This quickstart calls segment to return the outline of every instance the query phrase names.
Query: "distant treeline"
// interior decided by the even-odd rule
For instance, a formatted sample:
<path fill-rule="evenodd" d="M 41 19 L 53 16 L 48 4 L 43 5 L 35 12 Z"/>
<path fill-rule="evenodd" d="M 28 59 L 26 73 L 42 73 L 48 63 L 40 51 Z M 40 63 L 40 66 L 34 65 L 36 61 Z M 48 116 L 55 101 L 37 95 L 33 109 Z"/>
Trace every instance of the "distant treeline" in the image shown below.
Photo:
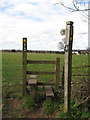
<path fill-rule="evenodd" d="M 27 52 L 32 53 L 46 53 L 59 54 L 64 54 L 64 51 L 51 51 L 37 50 L 27 50 Z M 90 51 L 88 50 L 72 50 L 72 54 L 90 54 Z M 9 50 L 5 49 L 7 50 L 2 50 L 2 52 L 22 52 L 22 50 L 14 50 L 16 49 Z"/>
<path fill-rule="evenodd" d="M 36 50 L 27 50 L 27 52 L 34 53 L 47 53 L 60 54 L 64 54 L 64 51 L 48 51 Z M 2 50 L 2 52 L 22 52 L 22 50 L 17 50 L 14 49 L 10 50 Z"/>

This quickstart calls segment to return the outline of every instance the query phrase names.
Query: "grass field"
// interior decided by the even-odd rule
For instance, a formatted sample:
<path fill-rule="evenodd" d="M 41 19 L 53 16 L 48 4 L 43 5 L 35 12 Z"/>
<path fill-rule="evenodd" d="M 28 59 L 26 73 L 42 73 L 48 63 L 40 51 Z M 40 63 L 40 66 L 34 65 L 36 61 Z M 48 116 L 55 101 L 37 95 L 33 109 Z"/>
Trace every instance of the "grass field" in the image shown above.
<path fill-rule="evenodd" d="M 8 85 L 9 89 L 7 90 L 11 89 L 10 92 L 12 89 L 12 87 L 15 87 L 15 91 L 19 89 L 20 91 L 21 89 L 21 87 L 20 87 L 22 83 L 22 53 L 3 53 L 2 56 L 2 69 L 3 73 L 2 71 L 3 81 L 3 85 Z M 34 60 L 55 60 L 58 56 L 60 59 L 60 70 L 62 70 L 62 68 L 64 65 L 64 55 L 54 54 L 32 54 L 28 53 L 28 55 L 27 59 Z M 76 67 L 88 65 L 88 56 L 86 55 L 73 55 L 72 64 L 73 67 Z M 47 71 L 54 71 L 55 67 L 54 65 L 38 64 L 31 64 L 33 65 L 28 65 L 27 68 L 29 70 Z M 76 69 L 72 69 L 72 74 L 81 74 L 89 72 L 87 68 L 79 69 L 74 68 Z M 53 79 L 53 75 L 46 75 L 46 76 L 44 75 L 40 76 L 39 74 L 38 79 L 38 80 L 42 81 L 46 81 L 46 82 Z M 60 72 L 60 81 L 62 77 L 62 72 Z M 6 89 L 4 86 L 3 89 L 5 88 Z"/>
<path fill-rule="evenodd" d="M 11 53 L 5 52 L 7 53 L 2 53 L 2 80 L 3 90 L 2 88 L 3 94 L 3 104 L 6 104 L 6 99 L 9 98 L 22 98 L 22 53 Z M 33 60 L 55 60 L 58 56 L 60 59 L 60 70 L 62 70 L 62 68 L 64 65 L 64 55 L 54 54 L 34 54 L 28 53 L 28 59 Z M 72 64 L 73 67 L 83 66 L 88 65 L 88 56 L 86 55 L 73 55 Z M 45 71 L 43 70 L 50 71 L 54 71 L 55 68 L 54 65 L 40 65 L 34 64 L 36 65 L 28 65 L 27 69 L 30 70 L 38 70 Z M 72 70 L 73 74 L 84 74 L 88 72 L 88 69 L 86 68 L 82 68 L 84 69 L 74 69 Z M 40 76 L 38 76 L 38 80 L 43 81 L 47 81 L 45 82 L 52 80 L 53 78 L 54 77 L 50 75 L 44 76 L 46 75 L 42 76 L 44 75 Z M 74 79 L 77 80 L 83 80 L 82 77 L 79 77 L 79 79 L 76 77 L 72 77 L 73 81 Z M 62 77 L 62 72 L 60 72 L 60 81 Z M 6 109 L 5 107 L 4 113 Z M 8 106 L 7 108 L 8 109 Z"/>

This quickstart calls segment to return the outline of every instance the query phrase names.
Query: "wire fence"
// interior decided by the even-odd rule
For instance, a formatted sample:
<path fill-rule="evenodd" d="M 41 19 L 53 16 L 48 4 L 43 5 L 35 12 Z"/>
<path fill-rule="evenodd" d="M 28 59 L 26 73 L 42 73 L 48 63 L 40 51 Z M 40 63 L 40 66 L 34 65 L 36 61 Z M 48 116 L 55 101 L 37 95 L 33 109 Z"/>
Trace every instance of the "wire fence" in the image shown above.
<path fill-rule="evenodd" d="M 2 71 L 2 77 L 3 75 L 2 79 L 14 80 L 17 79 L 22 80 L 22 65 L 15 65 L 14 69 L 13 66 L 9 71 L 7 74 L 5 70 L 5 68 L 9 65 L 4 65 L 2 69 L 2 70 L 0 70 L 1 71 Z M 90 76 L 89 70 L 90 66 L 90 65 L 86 65 L 82 66 L 74 66 L 76 67 L 72 66 L 72 77 L 75 77 L 73 78 L 78 77 L 86 77 Z M 60 69 L 60 74 L 65 75 L 63 74 L 64 70 L 62 66 Z M 10 74 L 10 71 L 12 71 L 13 69 L 13 74 Z M 10 68 L 7 68 L 7 72 L 8 70 Z M 15 69 L 15 73 L 14 75 L 14 71 Z M 16 75 L 16 73 L 17 73 L 17 74 Z"/>
<path fill-rule="evenodd" d="M 72 68 L 72 69 L 79 68 L 85 68 L 90 67 L 89 65 L 85 65 L 85 66 L 73 67 Z"/>
<path fill-rule="evenodd" d="M 74 66 L 76 67 L 72 66 L 72 76 L 71 74 L 72 78 L 72 82 L 87 82 L 89 77 L 90 77 L 90 74 L 89 69 L 90 65 L 86 65 L 82 66 Z M 64 85 L 64 67 L 63 65 L 62 76 L 62 85 Z"/>
<path fill-rule="evenodd" d="M 18 96 L 19 92 L 20 93 L 19 97 L 22 93 L 22 83 L 23 85 L 22 81 L 23 77 L 22 79 L 22 68 L 20 68 L 14 69 L 16 68 L 13 69 L 12 67 L 11 71 L 12 69 L 14 70 L 16 71 L 15 74 L 13 70 L 13 72 L 11 75 L 9 71 L 6 75 L 6 70 L 5 72 L 3 68 L 3 71 L 4 73 L 2 77 L 2 88 L 3 88 L 2 90 L 3 94 L 3 98 L 7 98 L 6 97 L 9 92 L 11 96 Z M 88 65 L 84 65 L 86 66 L 80 66 L 74 67 L 73 65 L 72 70 L 72 83 L 75 83 L 75 85 L 76 89 L 79 89 L 77 88 L 81 86 L 80 84 L 79 86 L 79 83 L 81 83 L 85 82 L 85 84 L 86 84 L 88 80 L 87 80 L 90 75 L 89 70 L 88 70 L 90 66 Z M 60 79 L 61 83 L 60 81 L 60 86 L 64 86 L 64 69 L 62 68 L 64 68 L 63 66 L 60 70 Z M 22 65 L 18 65 L 16 66 L 22 67 Z M 19 70 L 19 74 L 18 72 Z M 77 86 L 76 88 L 76 84 Z M 42 79 L 43 81 L 43 78 Z M 78 83 L 78 84 L 77 84 L 76 83 Z"/>
<path fill-rule="evenodd" d="M 72 76 L 90 76 L 89 71 L 89 69 L 90 65 L 86 65 L 84 66 L 72 67 L 72 72 L 74 69 L 77 70 L 79 69 L 79 72 L 77 71 L 78 74 L 72 74 Z M 80 74 L 80 70 L 82 70 L 81 72 Z M 86 70 L 85 71 L 85 69 L 86 69 Z"/>

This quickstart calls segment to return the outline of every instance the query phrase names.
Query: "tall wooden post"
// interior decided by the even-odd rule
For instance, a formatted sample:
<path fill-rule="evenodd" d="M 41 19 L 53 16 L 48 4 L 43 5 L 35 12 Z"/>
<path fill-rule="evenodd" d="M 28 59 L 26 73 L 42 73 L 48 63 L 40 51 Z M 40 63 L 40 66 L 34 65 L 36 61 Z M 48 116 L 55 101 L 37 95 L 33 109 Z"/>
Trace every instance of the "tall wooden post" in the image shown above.
<path fill-rule="evenodd" d="M 56 58 L 56 64 L 55 68 L 56 66 L 55 70 L 56 68 L 55 78 L 56 82 L 55 80 L 56 84 L 56 89 L 55 87 L 56 91 L 57 91 L 59 87 L 60 74 L 60 58 Z"/>
<path fill-rule="evenodd" d="M 26 95 L 27 90 L 26 92 L 27 84 L 27 38 L 23 38 L 23 62 L 22 60 L 23 64 L 22 62 L 23 66 L 23 95 Z"/>
<path fill-rule="evenodd" d="M 68 21 L 67 23 L 66 21 L 66 32 L 65 30 L 66 37 L 65 52 L 65 59 L 64 74 L 64 112 L 66 113 L 70 112 L 70 108 L 71 94 L 71 81 L 72 67 L 72 49 L 73 35 L 73 22 L 72 21 Z"/>
<path fill-rule="evenodd" d="M 64 89 L 64 67 L 63 65 L 62 77 L 62 86 Z"/>

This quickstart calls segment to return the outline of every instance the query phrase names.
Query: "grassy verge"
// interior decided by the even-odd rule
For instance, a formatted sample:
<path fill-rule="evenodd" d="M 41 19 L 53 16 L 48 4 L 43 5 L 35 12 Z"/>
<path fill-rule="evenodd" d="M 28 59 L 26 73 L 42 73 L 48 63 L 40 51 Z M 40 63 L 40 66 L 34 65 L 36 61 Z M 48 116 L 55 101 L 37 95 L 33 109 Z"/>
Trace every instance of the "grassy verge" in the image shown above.
<path fill-rule="evenodd" d="M 79 119 L 84 118 L 82 119 L 87 120 L 87 118 L 90 118 L 90 111 L 88 111 L 87 107 L 82 107 L 78 108 L 77 105 L 78 107 L 78 103 L 73 100 L 71 102 L 71 113 L 67 113 L 61 112 L 59 116 L 57 117 L 60 118 L 69 118 L 71 120 L 79 118 Z M 63 105 L 61 108 L 62 111 L 63 107 Z"/>

